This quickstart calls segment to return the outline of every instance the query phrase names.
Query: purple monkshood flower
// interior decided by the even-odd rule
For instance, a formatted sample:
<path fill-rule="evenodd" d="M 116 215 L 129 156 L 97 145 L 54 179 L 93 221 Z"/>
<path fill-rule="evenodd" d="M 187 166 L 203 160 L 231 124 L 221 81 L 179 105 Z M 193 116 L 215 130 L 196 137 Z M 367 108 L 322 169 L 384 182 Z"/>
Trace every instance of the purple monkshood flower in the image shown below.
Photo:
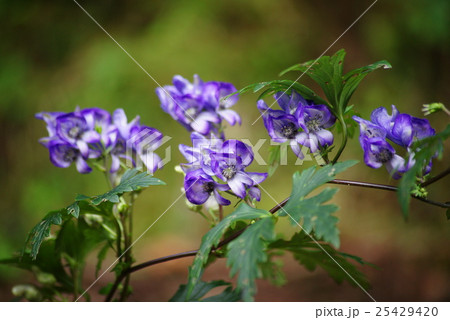
<path fill-rule="evenodd" d="M 210 168 L 210 164 L 211 160 L 210 155 L 212 152 L 216 152 L 221 149 L 223 144 L 223 140 L 218 138 L 213 134 L 208 138 L 196 132 L 191 132 L 191 139 L 193 147 L 191 147 L 181 144 L 179 145 L 179 149 L 182 154 L 186 159 L 189 162 L 185 164 L 181 164 L 181 169 L 186 173 L 201 168 L 209 175 L 213 176 L 214 174 Z"/>
<path fill-rule="evenodd" d="M 57 167 L 66 168 L 70 166 L 74 161 L 77 169 L 80 173 L 88 173 L 92 171 L 92 170 L 88 165 L 85 159 L 82 155 L 79 149 L 75 146 L 69 143 L 59 140 L 53 140 L 49 142 L 48 146 L 50 157 L 51 162 Z"/>
<path fill-rule="evenodd" d="M 288 141 L 293 151 L 300 159 L 304 158 L 300 145 L 303 145 L 310 148 L 311 152 L 318 152 L 319 148 L 331 145 L 333 142 L 333 136 L 331 132 L 325 129 L 330 127 L 335 123 L 336 119 L 326 106 L 322 105 L 315 105 L 311 102 L 306 100 L 299 94 L 293 91 L 292 95 L 277 93 L 274 97 L 283 110 L 276 110 L 269 108 L 263 100 L 259 100 L 257 105 L 262 115 L 266 129 L 273 141 L 281 143 Z"/>
<path fill-rule="evenodd" d="M 184 145 L 180 145 L 180 150 L 190 163 L 182 164 L 182 169 L 186 173 L 185 182 L 185 188 L 188 200 L 195 204 L 202 204 L 208 200 L 213 191 L 217 202 L 222 205 L 229 205 L 224 203 L 224 199 L 218 197 L 218 191 L 226 191 L 231 189 L 238 197 L 245 198 L 247 193 L 251 199 L 260 200 L 261 194 L 256 185 L 264 181 L 267 177 L 267 173 L 246 172 L 245 169 L 252 163 L 254 156 L 251 147 L 238 140 L 228 140 L 224 142 L 220 139 L 215 138 L 209 139 L 195 132 L 191 134 L 193 147 L 189 147 Z M 199 195 L 192 194 L 195 190 Z M 190 185 L 193 191 L 187 189 Z"/>
<path fill-rule="evenodd" d="M 194 204 L 199 205 L 204 203 L 213 195 L 216 201 L 221 205 L 228 205 L 232 203 L 220 195 L 218 191 L 226 191 L 230 189 L 229 185 L 224 184 L 220 184 L 214 181 L 211 176 L 207 175 L 202 169 L 198 169 L 188 173 L 185 178 L 184 184 L 184 188 L 186 191 L 186 196 L 189 201 Z"/>
<path fill-rule="evenodd" d="M 435 131 L 431 126 L 428 120 L 414 117 L 408 114 L 400 114 L 394 105 L 392 106 L 392 115 L 388 114 L 387 110 L 383 107 L 378 108 L 373 111 L 371 115 L 371 121 L 375 124 L 381 127 L 386 131 L 386 135 L 388 139 L 401 146 L 406 148 L 411 146 L 413 142 L 434 135 Z"/>
<path fill-rule="evenodd" d="M 228 109 L 238 101 L 237 95 L 233 96 L 226 100 L 221 98 L 236 91 L 236 89 L 231 83 L 217 82 L 203 82 L 198 75 L 194 75 L 194 82 L 192 83 L 178 75 L 173 78 L 173 86 L 165 86 L 162 88 L 157 88 L 156 92 L 160 100 L 162 109 L 185 127 L 188 131 L 195 131 L 207 136 L 210 132 L 218 133 L 223 118 L 232 125 L 241 122 L 239 115 L 235 111 Z"/>
<path fill-rule="evenodd" d="M 296 112 L 297 121 L 299 125 L 303 130 L 297 139 L 299 143 L 310 148 L 311 152 L 317 152 L 321 146 L 322 147 L 333 145 L 333 134 L 327 129 L 334 125 L 336 118 L 325 105 L 305 105 L 301 104 Z"/>
<path fill-rule="evenodd" d="M 370 167 L 375 168 L 379 168 L 383 165 L 385 165 L 387 170 L 391 176 L 395 179 L 399 179 L 403 173 L 407 171 L 408 168 L 405 165 L 405 160 L 400 156 L 396 154 L 395 150 L 385 139 L 381 138 L 365 138 L 362 143 L 362 147 L 364 151 L 364 160 L 366 164 Z"/>
<path fill-rule="evenodd" d="M 59 112 L 37 113 L 36 118 L 46 121 L 49 137 L 40 139 L 41 143 L 49 149 L 51 162 L 56 166 L 66 168 L 74 161 L 79 172 L 88 174 L 91 170 L 86 161 L 111 156 L 111 173 L 117 172 L 120 168 L 120 158 L 132 160 L 128 163 L 135 165 L 133 158 L 138 157 L 152 172 L 160 167 L 160 159 L 153 151 L 161 145 L 162 135 L 157 129 L 139 125 L 139 116 L 129 123 L 123 110 L 118 108 L 112 116 L 105 110 L 98 108 L 81 109 L 77 107 L 75 111 L 68 113 Z"/>
<path fill-rule="evenodd" d="M 400 114 L 393 104 L 391 116 L 386 109 L 382 107 L 376 109 L 372 112 L 370 121 L 354 116 L 353 119 L 360 124 L 360 143 L 364 151 L 365 164 L 373 168 L 377 168 L 384 164 L 392 176 L 396 179 L 400 178 L 402 174 L 411 168 L 415 164 L 414 155 L 415 151 L 410 148 L 413 142 L 436 134 L 434 130 L 426 119 L 415 118 L 408 114 Z M 407 149 L 407 161 L 403 158 L 395 154 L 395 150 L 386 140 L 387 138 L 398 145 Z M 431 162 L 424 167 L 424 174 L 430 173 L 431 168 Z"/>

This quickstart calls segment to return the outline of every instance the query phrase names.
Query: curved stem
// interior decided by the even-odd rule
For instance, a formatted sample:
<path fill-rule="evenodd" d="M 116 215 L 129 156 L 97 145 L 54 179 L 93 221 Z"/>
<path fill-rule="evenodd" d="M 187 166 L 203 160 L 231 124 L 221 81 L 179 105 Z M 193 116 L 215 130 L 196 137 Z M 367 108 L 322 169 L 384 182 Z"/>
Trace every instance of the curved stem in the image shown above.
<path fill-rule="evenodd" d="M 338 119 L 341 124 L 342 128 L 342 142 L 336 155 L 332 161 L 333 164 L 337 162 L 345 147 L 347 142 L 347 134 L 348 136 L 347 130 L 347 126 L 344 119 L 342 114 L 340 114 L 339 116 L 338 114 Z"/>
<path fill-rule="evenodd" d="M 394 192 L 398 190 L 398 188 L 394 186 L 379 184 L 356 181 L 348 180 L 335 179 L 327 183 L 334 184 L 336 184 L 352 186 L 357 186 L 361 187 L 378 189 L 390 191 L 394 191 Z M 444 208 L 450 208 L 450 204 L 438 202 L 436 201 L 423 198 L 417 196 L 411 195 L 411 197 L 412 197 L 423 202 Z"/>
<path fill-rule="evenodd" d="M 421 184 L 422 187 L 425 187 L 441 179 L 450 174 L 450 167 L 444 171 L 437 175 L 433 177 Z"/>

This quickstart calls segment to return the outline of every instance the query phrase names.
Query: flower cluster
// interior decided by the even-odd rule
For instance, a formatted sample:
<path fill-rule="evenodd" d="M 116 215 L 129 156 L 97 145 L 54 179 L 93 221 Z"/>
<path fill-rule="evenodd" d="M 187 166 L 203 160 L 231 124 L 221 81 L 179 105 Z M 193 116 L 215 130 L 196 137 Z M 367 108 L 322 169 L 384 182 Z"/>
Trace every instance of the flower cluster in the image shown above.
<path fill-rule="evenodd" d="M 106 161 L 108 156 L 111 158 L 110 172 L 115 173 L 120 169 L 121 159 L 126 159 L 136 167 L 136 158 L 146 166 L 149 171 L 153 172 L 160 167 L 160 157 L 153 152 L 161 144 L 163 135 L 156 129 L 141 125 L 138 116 L 129 123 L 123 109 L 116 109 L 112 115 L 105 110 L 98 108 L 81 109 L 77 107 L 75 111 L 67 113 L 61 112 L 44 112 L 36 114 L 37 118 L 45 121 L 47 125 L 48 137 L 40 139 L 41 144 L 49 149 L 50 159 L 55 166 L 65 168 L 75 162 L 77 170 L 81 173 L 88 173 L 93 170 L 88 163 L 93 161 L 100 160 Z"/>
<path fill-rule="evenodd" d="M 364 151 L 364 160 L 367 166 L 374 168 L 378 168 L 384 165 L 390 174 L 396 179 L 400 178 L 402 174 L 411 168 L 414 164 L 414 151 L 411 147 L 415 141 L 434 135 L 435 131 L 430 125 L 428 120 L 414 117 L 408 114 L 399 113 L 393 104 L 391 116 L 384 107 L 376 108 L 371 115 L 371 122 L 356 116 L 352 117 L 360 126 L 360 143 Z M 395 150 L 387 140 L 389 140 L 397 145 L 406 149 L 407 153 L 407 160 L 397 154 Z M 424 174 L 428 174 L 431 169 L 431 161 L 424 169 Z"/>
<path fill-rule="evenodd" d="M 248 195 L 252 199 L 260 200 L 261 194 L 257 184 L 263 182 L 267 177 L 267 173 L 245 172 L 246 168 L 253 162 L 253 153 L 251 147 L 238 140 L 225 140 L 219 139 L 214 136 L 208 138 L 194 131 L 191 135 L 193 147 L 189 147 L 185 145 L 180 145 L 180 150 L 189 163 L 180 165 L 186 174 L 184 184 L 188 200 L 192 203 L 198 205 L 202 204 L 212 197 L 221 205 L 229 205 L 230 201 L 224 198 L 220 195 L 219 191 L 227 191 L 231 190 L 235 195 L 243 199 Z"/>
<path fill-rule="evenodd" d="M 219 134 L 221 130 L 221 122 L 224 119 L 232 125 L 242 122 L 239 116 L 235 111 L 228 109 L 236 103 L 238 99 L 237 95 L 232 96 L 227 99 L 222 98 L 237 91 L 236 88 L 230 83 L 210 81 L 211 82 L 203 82 L 198 75 L 194 75 L 194 82 L 192 83 L 177 74 L 173 79 L 173 86 L 165 86 L 162 88 L 157 88 L 156 92 L 160 100 L 162 109 L 180 123 L 188 130 L 198 132 L 204 135 L 208 135 L 211 133 Z"/>
<path fill-rule="evenodd" d="M 293 90 L 291 95 L 281 92 L 277 93 L 274 97 L 282 110 L 275 110 L 270 108 L 263 100 L 259 100 L 257 105 L 262 115 L 266 129 L 274 142 L 282 143 L 289 142 L 292 150 L 300 159 L 304 158 L 302 151 L 300 146 L 305 146 L 309 148 L 311 152 L 316 152 L 325 147 L 333 144 L 333 134 L 328 129 L 335 123 L 336 119 L 334 115 L 330 112 L 327 106 L 323 105 L 316 105 L 311 101 L 304 99 L 301 95 Z"/>

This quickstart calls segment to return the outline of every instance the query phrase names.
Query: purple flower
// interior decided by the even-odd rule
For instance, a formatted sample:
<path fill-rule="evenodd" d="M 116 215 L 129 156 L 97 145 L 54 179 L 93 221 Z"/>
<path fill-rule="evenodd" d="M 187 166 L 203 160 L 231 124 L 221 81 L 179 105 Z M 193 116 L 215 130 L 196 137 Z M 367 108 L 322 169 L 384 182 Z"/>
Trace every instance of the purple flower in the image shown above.
<path fill-rule="evenodd" d="M 304 158 L 300 145 L 303 145 L 310 148 L 311 152 L 318 152 L 319 148 L 333 144 L 333 134 L 327 129 L 335 123 L 336 119 L 326 106 L 322 105 L 314 105 L 312 101 L 309 101 L 293 90 L 291 95 L 280 92 L 273 96 L 283 110 L 276 110 L 269 108 L 263 100 L 258 101 L 257 106 L 262 115 L 266 129 L 273 141 L 281 143 L 289 142 L 292 150 L 300 159 Z"/>
<path fill-rule="evenodd" d="M 266 173 L 245 172 L 245 168 L 250 165 L 253 160 L 253 154 L 250 147 L 238 140 L 229 140 L 224 142 L 220 152 L 211 153 L 211 163 L 210 167 L 217 177 L 228 184 L 231 190 L 240 198 L 245 198 L 248 189 L 264 181 L 267 177 Z"/>
<path fill-rule="evenodd" d="M 300 137 L 299 127 L 297 119 L 293 115 L 284 113 L 284 111 L 278 110 L 273 110 L 267 107 L 266 103 L 262 100 L 258 100 L 258 108 L 262 113 L 264 124 L 271 138 L 275 142 L 280 143 L 289 142 L 291 148 L 298 158 L 303 159 L 304 156 L 298 143 L 298 140 Z"/>
<path fill-rule="evenodd" d="M 303 130 L 297 139 L 299 143 L 310 148 L 311 152 L 317 152 L 320 147 L 329 146 L 333 144 L 333 135 L 330 131 L 326 129 L 334 125 L 336 118 L 325 105 L 307 105 L 301 104 L 297 110 L 296 115 L 299 125 Z"/>
<path fill-rule="evenodd" d="M 53 164 L 58 167 L 65 168 L 69 167 L 74 161 L 77 169 L 80 173 L 88 173 L 92 171 L 85 160 L 80 151 L 77 147 L 63 141 L 50 141 L 48 147 L 49 149 L 50 159 Z"/>
<path fill-rule="evenodd" d="M 370 167 L 374 168 L 378 168 L 385 165 L 390 175 L 395 179 L 400 178 L 402 173 L 406 172 L 405 161 L 401 156 L 397 155 L 394 148 L 387 142 L 382 138 L 367 138 L 363 140 L 362 147 L 364 151 L 364 160 L 366 164 Z"/>
<path fill-rule="evenodd" d="M 377 168 L 385 164 L 387 169 L 392 176 L 396 179 L 400 178 L 402 174 L 411 168 L 415 164 L 414 155 L 415 150 L 410 150 L 413 142 L 435 134 L 434 130 L 426 119 L 415 118 L 408 114 L 399 113 L 393 104 L 391 116 L 384 107 L 376 108 L 372 113 L 370 121 L 354 116 L 353 119 L 360 124 L 360 143 L 364 151 L 364 159 L 366 164 L 373 168 Z M 406 157 L 408 161 L 396 154 L 394 148 L 385 140 L 388 139 L 398 145 L 406 149 Z M 431 168 L 431 162 L 424 167 L 424 174 L 430 173 Z"/>
<path fill-rule="evenodd" d="M 198 75 L 194 75 L 194 82 L 192 83 L 178 75 L 173 78 L 173 86 L 166 86 L 163 88 L 157 88 L 156 92 L 160 100 L 162 109 L 169 114 L 189 131 L 195 131 L 207 136 L 210 132 L 218 133 L 222 119 L 226 120 L 231 124 L 240 123 L 240 118 L 237 113 L 229 109 L 237 100 L 237 95 L 223 101 L 223 97 L 236 91 L 235 87 L 232 84 L 220 82 L 203 82 Z"/>
<path fill-rule="evenodd" d="M 205 203 L 214 190 L 215 198 L 219 204 L 225 205 L 225 199 L 219 197 L 218 191 L 226 191 L 231 189 L 238 197 L 245 198 L 247 195 L 252 199 L 260 200 L 261 195 L 257 185 L 267 178 L 267 173 L 246 172 L 245 169 L 252 163 L 254 156 L 251 147 L 238 140 L 228 140 L 224 142 L 220 139 L 215 138 L 209 139 L 195 132 L 190 135 L 194 146 L 190 147 L 184 145 L 180 145 L 180 151 L 190 163 L 182 164 L 182 169 L 186 173 L 185 180 L 185 188 L 188 200 L 195 204 L 200 204 Z M 190 185 L 193 191 L 187 191 Z M 197 191 L 198 195 L 194 194 Z"/>
<path fill-rule="evenodd" d="M 59 167 L 68 167 L 72 162 L 76 162 L 78 171 L 85 173 L 92 171 L 85 161 L 89 159 L 103 160 L 107 157 L 111 157 L 111 164 L 110 173 L 116 173 L 120 168 L 120 159 L 126 159 L 135 166 L 134 158 L 141 160 L 149 170 L 153 171 L 161 167 L 161 159 L 153 151 L 162 144 L 162 135 L 158 130 L 148 127 L 139 125 L 139 116 L 128 123 L 126 115 L 122 109 L 117 109 L 112 116 L 105 110 L 97 108 L 81 109 L 77 107 L 75 111 L 70 113 L 56 112 L 40 113 L 35 116 L 46 122 L 49 136 L 39 140 L 43 145 L 49 149 L 52 163 Z"/>
<path fill-rule="evenodd" d="M 381 107 L 374 110 L 371 115 L 371 121 L 385 130 L 387 138 L 399 145 L 403 147 L 410 147 L 413 142 L 435 134 L 435 130 L 432 128 L 427 119 L 422 119 L 414 117 L 408 114 L 400 114 L 394 105 L 392 106 L 392 115 L 389 115 L 384 107 Z"/>
<path fill-rule="evenodd" d="M 223 144 L 223 140 L 218 138 L 213 134 L 208 138 L 196 132 L 192 132 L 191 137 L 193 148 L 182 144 L 179 145 L 179 149 L 188 162 L 185 164 L 181 164 L 182 170 L 186 173 L 190 171 L 195 170 L 201 168 L 209 175 L 214 175 L 210 167 L 211 160 L 210 155 L 212 152 L 216 152 L 220 150 Z"/>
<path fill-rule="evenodd" d="M 274 97 L 276 101 L 286 114 L 290 114 L 294 115 L 299 107 L 299 106 L 303 106 L 310 105 L 312 104 L 305 99 L 301 96 L 301 95 L 294 91 L 293 90 L 291 95 L 289 95 L 283 92 L 279 92 L 274 95 Z"/>
<path fill-rule="evenodd" d="M 186 196 L 189 201 L 194 204 L 199 205 L 205 203 L 212 195 L 220 205 L 228 205 L 232 203 L 220 195 L 218 191 L 226 191 L 230 189 L 228 185 L 220 184 L 216 182 L 208 175 L 204 173 L 202 169 L 198 169 L 188 173 L 185 178 L 184 184 L 184 188 L 186 191 Z"/>

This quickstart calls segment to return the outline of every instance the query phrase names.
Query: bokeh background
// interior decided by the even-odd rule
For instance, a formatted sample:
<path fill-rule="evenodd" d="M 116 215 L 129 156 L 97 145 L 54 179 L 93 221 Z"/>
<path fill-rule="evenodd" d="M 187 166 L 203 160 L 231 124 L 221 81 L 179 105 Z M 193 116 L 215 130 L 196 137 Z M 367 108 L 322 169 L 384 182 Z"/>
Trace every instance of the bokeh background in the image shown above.
<path fill-rule="evenodd" d="M 189 144 L 188 133 L 160 109 L 155 92 L 156 84 L 72 1 L 0 1 L 1 34 L 0 53 L 0 258 L 9 257 L 23 245 L 27 232 L 47 211 L 70 204 L 76 193 L 97 194 L 107 189 L 103 176 L 97 172 L 81 176 L 74 167 L 67 169 L 56 168 L 49 162 L 47 150 L 36 141 L 46 134 L 44 123 L 34 118 L 35 113 L 41 111 L 71 111 L 78 105 L 84 108 L 96 106 L 112 111 L 116 108 L 124 108 L 130 118 L 139 114 L 144 124 L 154 127 L 171 137 L 172 160 L 157 176 L 167 182 L 167 186 L 150 188 L 138 199 L 134 230 L 138 236 L 179 196 L 183 178 L 172 169 L 183 160 L 177 149 L 179 143 Z M 160 84 L 169 84 L 173 75 L 178 74 L 190 79 L 197 72 L 203 79 L 232 82 L 238 88 L 256 82 L 277 79 L 280 71 L 293 64 L 317 58 L 373 1 L 238 0 L 218 1 L 80 1 L 78 1 Z M 352 99 L 356 110 L 366 119 L 374 108 L 394 104 L 402 111 L 420 117 L 422 104 L 439 100 L 449 105 L 450 62 L 449 31 L 450 2 L 443 0 L 422 1 L 380 0 L 329 50 L 328 55 L 344 47 L 347 51 L 346 70 L 384 59 L 391 62 L 393 70 L 375 72 L 366 78 Z M 422 300 L 449 301 L 450 294 L 449 226 L 443 210 L 413 200 L 410 220 L 404 222 L 394 193 L 342 187 L 335 200 L 340 206 L 339 216 L 343 251 L 360 256 L 378 266 L 364 268 L 372 284 L 371 294 L 378 300 Z M 259 281 L 258 301 L 369 301 L 362 291 L 347 284 L 337 285 L 322 271 L 308 272 L 286 255 L 284 261 L 288 284 L 276 289 L 265 281 Z M 181 199 L 143 237 L 134 248 L 138 262 L 198 247 L 201 237 L 208 229 L 208 224 L 198 215 L 189 211 Z M 164 301 L 170 298 L 181 283 L 185 283 L 190 257 L 150 268 L 135 274 L 132 283 L 135 288 L 132 301 Z M 256 95 L 243 95 L 234 109 L 242 115 L 243 126 L 229 129 L 228 137 L 256 139 L 267 136 L 262 120 L 251 126 L 258 115 L 255 103 Z M 264 186 L 279 202 L 290 193 L 292 173 L 299 168 L 292 165 L 281 168 Z M 21 271 L 0 266 L 0 298 L 5 301 L 12 300 L 11 289 L 13 284 L 35 281 L 31 276 Z M 393 183 L 384 169 L 373 170 L 361 163 L 340 177 L 382 183 Z M 448 200 L 448 179 L 430 187 L 430 197 L 440 201 Z M 218 279 L 229 275 L 223 260 L 208 268 L 205 279 Z M 342 158 L 363 160 L 357 139 L 352 139 Z M 438 132 L 448 123 L 448 119 L 439 114 L 428 117 Z M 86 273 L 86 286 L 94 279 L 94 255 Z M 435 162 L 435 174 L 445 168 L 450 158 L 446 155 L 441 162 Z M 266 195 L 259 206 L 270 209 L 275 203 Z M 91 291 L 92 295 L 111 278 L 107 275 Z M 286 225 L 279 229 L 288 236 L 295 230 Z M 300 82 L 314 86 L 305 76 Z M 265 170 L 254 165 L 255 172 Z M 267 156 L 267 145 L 261 152 Z M 286 77 L 294 79 L 297 73 Z"/>

